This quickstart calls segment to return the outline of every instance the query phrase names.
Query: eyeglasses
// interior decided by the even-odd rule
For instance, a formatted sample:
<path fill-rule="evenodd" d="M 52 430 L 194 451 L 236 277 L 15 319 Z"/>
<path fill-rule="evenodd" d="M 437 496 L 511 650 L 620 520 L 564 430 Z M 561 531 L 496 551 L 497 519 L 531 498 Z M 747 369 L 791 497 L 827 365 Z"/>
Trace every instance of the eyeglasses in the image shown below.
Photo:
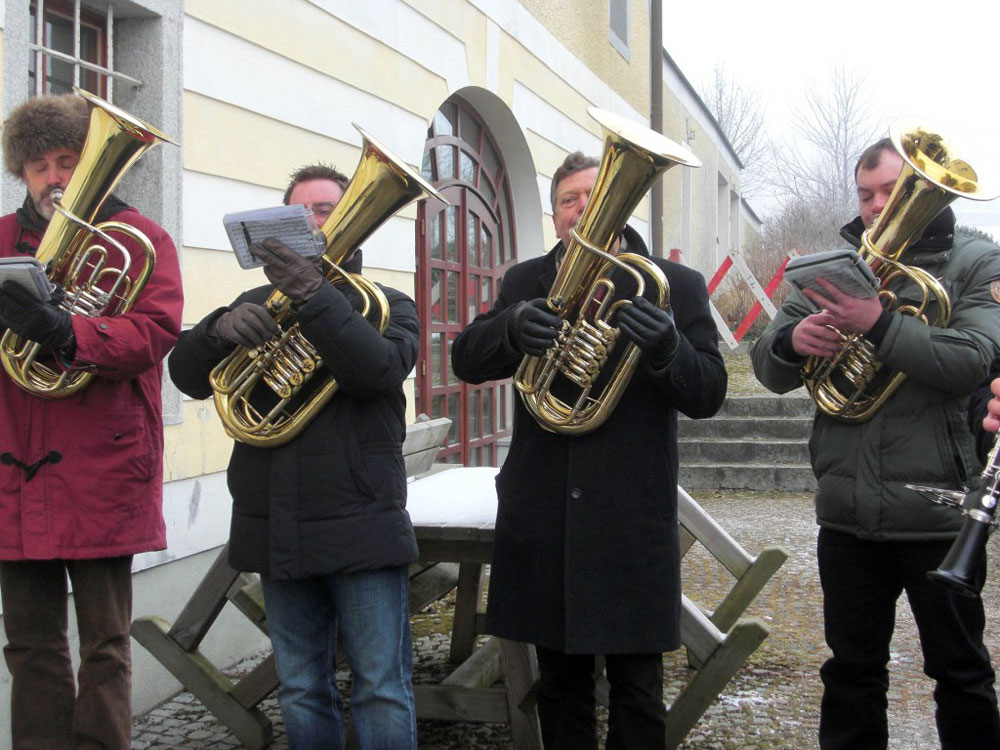
<path fill-rule="evenodd" d="M 336 205 L 334 202 L 318 202 L 307 205 L 314 215 L 323 216 L 329 216 L 333 211 Z"/>

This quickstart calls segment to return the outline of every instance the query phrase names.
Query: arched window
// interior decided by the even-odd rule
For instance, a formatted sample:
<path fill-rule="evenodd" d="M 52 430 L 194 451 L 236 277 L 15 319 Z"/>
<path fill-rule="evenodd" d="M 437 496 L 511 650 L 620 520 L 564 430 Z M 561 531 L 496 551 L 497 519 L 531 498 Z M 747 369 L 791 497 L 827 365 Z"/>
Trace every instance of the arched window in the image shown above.
<path fill-rule="evenodd" d="M 503 273 L 516 261 L 510 188 L 503 160 L 484 122 L 464 100 L 451 98 L 437 111 L 425 145 L 422 173 L 442 194 L 450 205 L 429 199 L 419 208 L 416 297 L 421 319 L 421 363 L 417 377 L 417 411 L 453 419 L 451 429 L 438 460 L 469 465 L 497 466 L 499 441 L 511 433 L 513 390 L 510 381 L 471 385 L 459 381 L 451 371 L 450 356 L 453 339 L 477 314 L 493 307 Z"/>

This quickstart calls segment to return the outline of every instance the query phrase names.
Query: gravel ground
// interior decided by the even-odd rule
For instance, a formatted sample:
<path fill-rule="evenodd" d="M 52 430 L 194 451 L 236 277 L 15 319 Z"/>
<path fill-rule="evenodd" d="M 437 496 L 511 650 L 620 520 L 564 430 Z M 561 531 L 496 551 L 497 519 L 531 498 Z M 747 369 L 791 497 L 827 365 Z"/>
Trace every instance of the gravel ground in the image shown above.
<path fill-rule="evenodd" d="M 787 749 L 815 748 L 821 686 L 817 671 L 828 654 L 822 635 L 821 599 L 815 560 L 816 531 L 810 494 L 775 495 L 741 492 L 692 493 L 695 499 L 753 555 L 768 545 L 781 545 L 790 556 L 746 612 L 767 622 L 771 633 L 700 720 L 681 747 L 716 750 Z M 922 661 L 915 627 L 904 598 L 900 603 L 896 631 L 891 648 L 889 708 L 891 749 L 916 750 L 938 747 L 933 716 L 932 684 L 922 673 Z M 189 693 L 182 693 L 162 706 L 134 720 L 133 749 L 144 750 L 167 748 L 236 748 L 240 745 Z M 447 655 L 452 601 L 446 598 L 414 618 L 416 682 L 437 682 L 448 672 Z M 421 721 L 418 727 L 420 747 L 426 750 L 497 750 L 511 748 L 508 732 L 502 725 Z M 711 610 L 733 583 L 728 573 L 697 544 L 683 560 L 684 591 L 690 598 Z M 984 593 L 987 612 L 987 642 L 996 667 L 1000 645 L 1000 554 L 995 537 L 990 544 L 990 573 Z M 664 656 L 665 694 L 669 704 L 692 675 L 682 651 Z M 750 373 L 745 354 L 727 357 L 732 395 L 760 391 Z M 262 706 L 275 725 L 275 750 L 287 749 L 279 713 L 273 695 Z M 247 671 L 262 657 L 258 655 L 231 669 L 231 675 Z"/>

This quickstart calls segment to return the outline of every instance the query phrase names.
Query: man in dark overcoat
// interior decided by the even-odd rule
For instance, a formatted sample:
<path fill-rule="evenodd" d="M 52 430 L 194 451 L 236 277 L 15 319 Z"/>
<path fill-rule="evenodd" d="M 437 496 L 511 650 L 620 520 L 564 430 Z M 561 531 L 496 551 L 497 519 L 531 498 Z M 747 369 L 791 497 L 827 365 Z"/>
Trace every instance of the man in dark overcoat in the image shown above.
<path fill-rule="evenodd" d="M 677 510 L 677 410 L 692 418 L 710 418 L 721 406 L 728 383 L 702 275 L 681 265 L 653 258 L 670 283 L 670 307 L 666 311 L 638 296 L 616 314 L 622 337 L 637 344 L 643 354 L 615 410 L 603 425 L 585 434 L 566 437 L 543 428 L 517 398 L 510 452 L 497 478 L 498 508 L 486 623 L 489 634 L 536 645 L 541 679 L 536 695 L 545 748 L 597 748 L 593 670 L 596 655 L 604 655 L 611 685 L 608 748 L 658 748 L 665 743 L 665 711 L 662 695 L 662 652 L 680 647 L 680 562 Z M 494 308 L 478 316 L 455 340 L 452 356 L 455 374 L 472 383 L 512 377 L 525 355 L 541 356 L 555 339 L 561 322 L 545 302 L 572 230 L 582 214 L 598 174 L 598 161 L 576 152 L 567 157 L 552 179 L 553 218 L 559 242 L 548 254 L 516 264 L 505 276 Z M 617 244 L 618 250 L 650 256 L 640 236 L 627 226 Z"/>

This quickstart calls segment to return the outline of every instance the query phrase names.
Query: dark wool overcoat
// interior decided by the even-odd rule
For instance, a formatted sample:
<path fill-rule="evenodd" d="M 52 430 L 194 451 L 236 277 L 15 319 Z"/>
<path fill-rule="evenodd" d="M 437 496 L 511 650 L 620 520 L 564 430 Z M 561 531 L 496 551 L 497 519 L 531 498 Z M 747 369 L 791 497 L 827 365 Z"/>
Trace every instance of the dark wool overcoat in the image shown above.
<path fill-rule="evenodd" d="M 677 410 L 695 419 L 713 416 L 725 397 L 727 379 L 702 275 L 681 265 L 654 258 L 670 283 L 672 312 L 681 337 L 676 356 L 666 368 L 655 372 L 643 356 L 611 418 L 593 432 L 569 438 L 541 428 L 516 397 L 511 450 L 497 478 L 498 510 L 486 623 L 489 634 L 573 653 L 649 653 L 676 649 L 680 643 L 680 581 L 677 503 Z M 457 376 L 472 383 L 513 376 L 523 357 L 509 346 L 506 331 L 511 308 L 518 302 L 547 296 L 555 277 L 561 243 L 545 256 L 521 262 L 506 273 L 495 307 L 477 317 L 453 343 L 453 366 Z M 627 251 L 649 255 L 639 236 L 626 228 Z"/>
<path fill-rule="evenodd" d="M 230 459 L 227 482 L 234 501 L 228 561 L 235 569 L 258 572 L 272 579 L 300 579 L 323 574 L 395 567 L 415 561 L 418 547 L 406 509 L 406 476 L 401 447 L 405 434 L 405 397 L 401 386 L 415 364 L 420 328 L 413 301 L 402 293 L 382 286 L 390 306 L 390 322 L 382 337 L 331 285 L 325 284 L 315 296 L 299 308 L 295 314 L 304 335 L 325 359 L 317 381 L 332 373 L 338 384 L 338 392 L 295 439 L 280 447 L 260 448 L 236 442 Z M 247 301 L 263 304 L 273 287 L 265 286 L 245 292 L 228 307 L 213 312 L 191 330 L 184 332 L 168 360 L 170 376 L 182 391 L 197 399 L 213 395 L 208 378 L 210 371 L 233 348 L 208 333 L 210 323 L 227 310 Z"/>

